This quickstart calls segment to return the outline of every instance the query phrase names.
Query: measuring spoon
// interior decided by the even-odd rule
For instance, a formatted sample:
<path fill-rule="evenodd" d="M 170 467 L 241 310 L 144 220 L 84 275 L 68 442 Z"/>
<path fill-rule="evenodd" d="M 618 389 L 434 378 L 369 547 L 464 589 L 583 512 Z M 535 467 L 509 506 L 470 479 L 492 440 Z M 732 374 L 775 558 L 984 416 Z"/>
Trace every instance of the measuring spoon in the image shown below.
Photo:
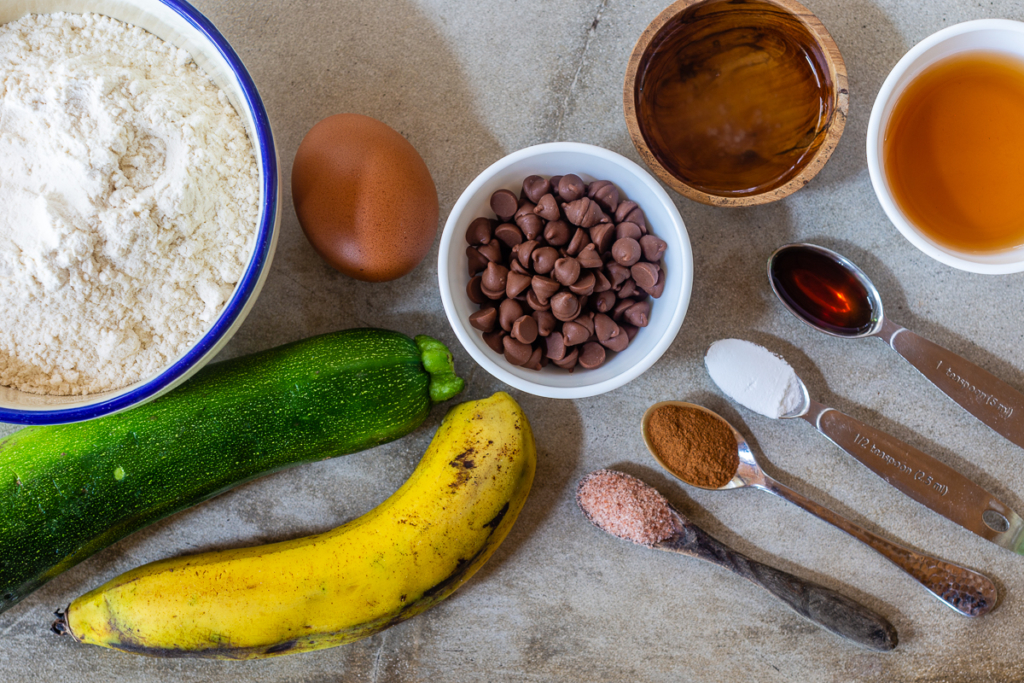
<path fill-rule="evenodd" d="M 850 339 L 869 337 L 880 337 L 950 398 L 988 426 L 1016 445 L 1024 448 L 1024 395 L 982 368 L 885 318 L 880 295 L 868 277 L 852 262 L 833 251 L 810 244 L 789 244 L 778 249 L 768 260 L 768 274 L 772 289 L 788 310 L 809 326 L 833 336 Z"/>
<path fill-rule="evenodd" d="M 789 413 L 764 415 L 786 419 L 802 418 L 888 483 L 925 506 L 989 541 L 1020 554 L 1024 554 L 1024 520 L 992 494 L 954 469 L 929 455 L 884 432 L 810 399 L 806 387 L 786 361 L 764 348 L 744 340 L 723 340 L 713 345 L 708 355 L 710 359 L 718 344 L 730 344 L 759 351 L 760 374 L 782 377 L 796 390 L 790 390 Z M 713 379 L 730 398 L 757 412 L 756 400 L 766 388 L 758 384 L 737 384 L 727 375 L 716 377 L 712 365 L 720 370 L 723 366 L 720 355 L 717 363 L 709 362 L 708 367 Z"/>
<path fill-rule="evenodd" d="M 984 615 L 995 606 L 997 595 L 996 587 L 988 577 L 964 567 L 922 554 L 882 538 L 796 492 L 773 479 L 763 471 L 742 435 L 717 413 L 698 405 L 677 401 L 664 401 L 651 406 L 645 413 L 642 420 L 643 437 L 651 454 L 664 468 L 685 483 L 698 486 L 680 478 L 660 456 L 650 438 L 648 427 L 652 414 L 660 407 L 670 405 L 701 410 L 721 421 L 731 429 L 736 440 L 739 458 L 738 470 L 731 480 L 717 490 L 751 487 L 767 491 L 796 505 L 849 534 L 885 557 L 917 581 L 942 602 L 962 615 L 973 617 Z"/>
<path fill-rule="evenodd" d="M 577 486 L 576 502 L 587 519 L 600 529 L 617 537 L 637 543 L 638 539 L 606 524 L 603 514 L 596 515 L 579 494 L 590 480 L 601 478 L 633 482 L 645 492 L 646 497 L 656 499 L 668 510 L 672 532 L 649 547 L 707 561 L 731 571 L 774 594 L 797 613 L 836 634 L 872 650 L 889 651 L 895 647 L 898 639 L 896 630 L 883 616 L 843 595 L 821 585 L 756 561 L 729 547 L 708 534 L 673 506 L 653 487 L 627 474 L 610 470 L 599 470 L 582 479 Z"/>

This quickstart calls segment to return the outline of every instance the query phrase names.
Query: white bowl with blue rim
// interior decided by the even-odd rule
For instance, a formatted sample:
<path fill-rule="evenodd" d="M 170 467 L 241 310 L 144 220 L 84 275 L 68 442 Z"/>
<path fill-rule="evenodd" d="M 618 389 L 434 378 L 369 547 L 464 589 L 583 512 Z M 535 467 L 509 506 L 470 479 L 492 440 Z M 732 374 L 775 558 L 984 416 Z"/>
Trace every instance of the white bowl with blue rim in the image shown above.
<path fill-rule="evenodd" d="M 192 6 L 181 0 L 22 0 L 0 4 L 0 25 L 28 15 L 58 12 L 97 13 L 143 28 L 163 40 L 189 52 L 195 62 L 226 95 L 240 116 L 254 150 L 259 173 L 260 191 L 260 211 L 253 248 L 245 271 L 221 314 L 197 342 L 153 376 L 120 389 L 83 396 L 55 396 L 32 394 L 8 387 L 0 387 L 0 422 L 30 425 L 67 423 L 91 419 L 120 411 L 156 398 L 181 384 L 211 360 L 235 333 L 249 312 L 266 278 L 277 242 L 281 203 L 279 162 L 267 113 L 253 81 L 236 53 L 212 23 Z"/>
<path fill-rule="evenodd" d="M 443 306 L 457 338 L 473 359 L 494 377 L 515 388 L 541 397 L 571 399 L 600 395 L 620 387 L 638 377 L 653 365 L 671 345 L 680 329 L 688 306 L 692 289 L 693 265 L 691 246 L 684 223 L 673 201 L 659 183 L 643 168 L 617 153 L 592 145 L 569 142 L 553 142 L 534 146 L 517 151 L 497 161 L 479 175 L 462 194 L 448 217 L 439 245 L 438 278 Z M 485 343 L 480 332 L 469 325 L 469 316 L 479 308 L 468 299 L 467 288 L 469 280 L 465 233 L 470 223 L 479 216 L 494 217 L 489 205 L 490 195 L 500 189 L 507 189 L 519 195 L 524 178 L 530 175 L 552 176 L 574 173 L 588 183 L 598 179 L 608 180 L 617 186 L 623 198 L 635 201 L 644 212 L 650 231 L 668 244 L 662 263 L 665 274 L 665 288 L 661 297 L 653 301 L 649 325 L 641 330 L 624 351 L 609 355 L 607 362 L 597 368 L 587 369 L 577 366 L 572 374 L 551 364 L 539 371 L 514 366 Z"/>

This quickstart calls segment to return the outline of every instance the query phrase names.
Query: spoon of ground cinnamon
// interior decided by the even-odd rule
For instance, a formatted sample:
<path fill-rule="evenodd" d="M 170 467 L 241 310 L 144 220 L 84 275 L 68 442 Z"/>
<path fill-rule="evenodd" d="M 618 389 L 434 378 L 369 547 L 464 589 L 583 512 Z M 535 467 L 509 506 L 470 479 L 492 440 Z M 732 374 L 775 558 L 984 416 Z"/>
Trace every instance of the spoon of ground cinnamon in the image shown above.
<path fill-rule="evenodd" d="M 617 537 L 652 548 L 703 559 L 730 570 L 773 593 L 800 615 L 838 635 L 870 649 L 884 651 L 893 649 L 898 641 L 895 629 L 885 618 L 862 605 L 825 587 L 755 561 L 733 550 L 707 534 L 671 505 L 662 494 L 642 481 L 625 473 L 606 469 L 594 472 L 583 478 L 577 486 L 576 501 L 586 518 L 599 528 Z"/>
<path fill-rule="evenodd" d="M 642 419 L 642 433 L 648 448 L 656 460 L 673 475 L 686 483 L 700 488 L 720 490 L 748 487 L 761 489 L 789 501 L 851 535 L 888 559 L 921 584 L 943 603 L 965 616 L 974 617 L 984 615 L 996 605 L 997 589 L 988 577 L 967 568 L 909 549 L 871 532 L 785 486 L 765 473 L 742 436 L 724 418 L 701 406 L 677 401 L 666 401 L 650 406 Z"/>

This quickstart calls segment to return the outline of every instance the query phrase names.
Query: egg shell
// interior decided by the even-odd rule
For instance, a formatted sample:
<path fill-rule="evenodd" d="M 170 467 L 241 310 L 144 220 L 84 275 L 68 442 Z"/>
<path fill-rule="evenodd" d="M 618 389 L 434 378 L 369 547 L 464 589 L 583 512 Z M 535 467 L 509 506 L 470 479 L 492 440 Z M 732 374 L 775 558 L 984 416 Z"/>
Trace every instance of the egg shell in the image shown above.
<path fill-rule="evenodd" d="M 323 119 L 308 132 L 296 153 L 292 173 L 292 191 L 294 207 L 304 233 L 315 250 L 332 267 L 355 279 L 374 282 L 393 280 L 413 271 L 430 249 L 438 228 L 439 208 L 437 191 L 426 164 L 413 146 L 398 132 L 377 120 L 358 114 L 339 114 Z"/>

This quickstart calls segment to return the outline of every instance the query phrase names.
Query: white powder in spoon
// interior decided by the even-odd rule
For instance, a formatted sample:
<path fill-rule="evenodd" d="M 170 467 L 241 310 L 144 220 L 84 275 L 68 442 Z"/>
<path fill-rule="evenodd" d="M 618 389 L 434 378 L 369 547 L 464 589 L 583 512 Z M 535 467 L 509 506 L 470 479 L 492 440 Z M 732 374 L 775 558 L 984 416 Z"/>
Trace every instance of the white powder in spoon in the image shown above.
<path fill-rule="evenodd" d="M 795 410 L 803 403 L 803 393 L 801 383 L 791 366 L 783 359 L 763 347 L 748 341 L 737 339 L 723 339 L 712 344 L 705 358 L 705 364 L 712 379 L 722 391 L 734 401 L 755 412 L 771 418 L 778 418 Z"/>

